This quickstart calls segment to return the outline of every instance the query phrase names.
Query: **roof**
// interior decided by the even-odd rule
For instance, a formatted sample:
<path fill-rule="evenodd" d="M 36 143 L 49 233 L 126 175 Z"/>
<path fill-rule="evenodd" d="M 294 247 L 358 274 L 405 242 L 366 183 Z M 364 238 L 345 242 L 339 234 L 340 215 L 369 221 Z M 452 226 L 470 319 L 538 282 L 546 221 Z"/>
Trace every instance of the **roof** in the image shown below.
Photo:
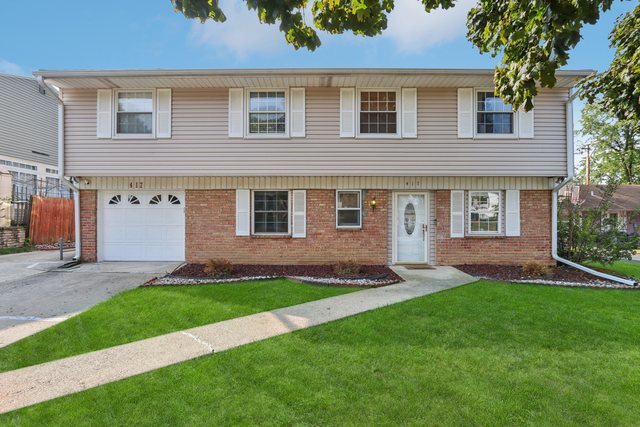
<path fill-rule="evenodd" d="M 631 211 L 640 210 L 640 185 L 620 185 L 616 190 L 610 201 L 609 210 L 616 211 Z M 572 201 L 574 203 L 580 202 L 584 208 L 597 208 L 602 201 L 605 186 L 601 185 L 581 185 L 573 188 Z"/>
<path fill-rule="evenodd" d="M 201 88 L 214 87 L 268 87 L 291 86 L 318 87 L 383 86 L 396 87 L 470 87 L 493 86 L 494 69 L 437 69 L 415 68 L 275 68 L 269 69 L 151 69 L 111 70 L 40 70 L 33 73 L 35 77 L 40 77 L 60 88 L 134 88 L 167 87 Z M 576 81 L 593 73 L 593 70 L 559 70 L 556 74 L 557 80 L 556 87 L 573 87 Z"/>

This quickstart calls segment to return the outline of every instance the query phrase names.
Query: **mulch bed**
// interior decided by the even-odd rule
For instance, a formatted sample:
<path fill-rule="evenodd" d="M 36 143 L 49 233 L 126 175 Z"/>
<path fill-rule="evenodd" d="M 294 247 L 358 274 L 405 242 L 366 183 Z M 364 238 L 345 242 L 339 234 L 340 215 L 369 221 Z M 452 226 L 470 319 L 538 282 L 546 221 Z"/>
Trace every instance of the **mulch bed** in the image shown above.
<path fill-rule="evenodd" d="M 362 265 L 359 273 L 355 275 L 336 275 L 334 265 L 256 265 L 234 264 L 232 273 L 224 277 L 211 277 L 204 270 L 204 264 L 191 263 L 183 265 L 165 277 L 157 279 L 146 284 L 147 286 L 214 283 L 225 283 L 246 280 L 277 278 L 284 277 L 309 283 L 344 286 L 379 287 L 401 282 L 402 278 L 385 265 Z"/>
<path fill-rule="evenodd" d="M 521 266 L 513 265 L 508 266 L 500 265 L 457 265 L 456 268 L 468 274 L 476 277 L 511 282 L 537 283 L 542 284 L 572 286 L 599 287 L 631 289 L 640 289 L 640 287 L 629 286 L 599 278 L 588 273 L 566 265 L 561 265 L 553 267 L 549 267 L 549 273 L 542 277 L 536 277 L 528 276 L 524 274 Z M 607 271 L 605 272 L 609 274 L 614 274 L 626 278 L 618 273 Z"/>

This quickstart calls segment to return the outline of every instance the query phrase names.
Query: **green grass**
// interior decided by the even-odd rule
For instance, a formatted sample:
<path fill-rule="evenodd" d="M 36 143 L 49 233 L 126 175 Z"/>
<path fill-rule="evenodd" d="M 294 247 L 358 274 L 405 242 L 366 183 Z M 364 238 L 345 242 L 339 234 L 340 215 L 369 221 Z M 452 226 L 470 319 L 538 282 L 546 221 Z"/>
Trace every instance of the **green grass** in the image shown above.
<path fill-rule="evenodd" d="M 629 261 L 616 261 L 610 265 L 604 265 L 599 263 L 595 263 L 591 262 L 585 263 L 587 266 L 605 269 L 609 270 L 623 274 L 627 276 L 631 276 L 637 279 L 640 279 L 640 263 L 637 263 Z"/>
<path fill-rule="evenodd" d="M 213 285 L 154 287 L 138 288 L 120 294 L 80 314 L 53 327 L 6 347 L 0 349 L 0 372 L 126 343 L 175 331 L 268 310 L 297 304 L 354 291 L 356 289 L 307 285 L 287 280 L 270 280 Z"/>
<path fill-rule="evenodd" d="M 22 246 L 6 248 L 0 248 L 0 256 L 3 255 L 15 254 L 19 253 L 30 252 L 34 250 L 34 247 L 29 245 L 24 245 Z"/>
<path fill-rule="evenodd" d="M 640 292 L 509 284 L 485 281 L 450 290 L 187 362 L 27 408 L 0 417 L 0 424 L 35 425 L 290 425 L 638 425 L 640 406 L 634 401 L 640 386 L 640 327 Z"/>

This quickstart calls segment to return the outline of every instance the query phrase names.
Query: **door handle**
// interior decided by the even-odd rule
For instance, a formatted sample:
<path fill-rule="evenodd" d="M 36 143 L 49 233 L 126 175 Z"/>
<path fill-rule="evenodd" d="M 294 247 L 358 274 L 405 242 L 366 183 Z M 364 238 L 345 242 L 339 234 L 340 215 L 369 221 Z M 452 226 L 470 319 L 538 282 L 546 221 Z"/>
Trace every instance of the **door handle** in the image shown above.
<path fill-rule="evenodd" d="M 422 224 L 423 240 L 425 240 L 427 231 L 428 231 L 428 224 L 424 223 L 426 224 Z"/>

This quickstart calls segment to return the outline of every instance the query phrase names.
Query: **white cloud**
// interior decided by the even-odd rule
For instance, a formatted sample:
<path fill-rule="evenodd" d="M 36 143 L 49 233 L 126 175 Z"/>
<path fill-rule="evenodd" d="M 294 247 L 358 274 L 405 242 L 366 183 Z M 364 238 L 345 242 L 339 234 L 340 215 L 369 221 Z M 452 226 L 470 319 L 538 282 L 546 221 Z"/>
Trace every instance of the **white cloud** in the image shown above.
<path fill-rule="evenodd" d="M 26 75 L 26 72 L 18 65 L 14 63 L 4 60 L 0 59 L 0 73 L 12 74 L 19 75 Z"/>
<path fill-rule="evenodd" d="M 466 35 L 466 16 L 470 9 L 476 4 L 478 0 L 459 0 L 453 8 L 446 10 L 439 9 L 426 13 L 422 4 L 419 0 L 396 0 L 394 9 L 389 16 L 387 29 L 382 35 L 393 40 L 400 52 L 411 53 L 420 53 L 432 46 Z"/>
<path fill-rule="evenodd" d="M 277 25 L 269 25 L 260 23 L 255 10 L 248 10 L 244 1 L 222 0 L 220 6 L 228 19 L 223 23 L 208 21 L 202 25 L 199 21 L 194 23 L 191 30 L 191 38 L 201 44 L 209 46 L 221 54 L 231 54 L 238 59 L 246 59 L 250 54 L 259 53 L 268 53 L 290 47 L 286 44 L 283 33 L 279 31 Z"/>

